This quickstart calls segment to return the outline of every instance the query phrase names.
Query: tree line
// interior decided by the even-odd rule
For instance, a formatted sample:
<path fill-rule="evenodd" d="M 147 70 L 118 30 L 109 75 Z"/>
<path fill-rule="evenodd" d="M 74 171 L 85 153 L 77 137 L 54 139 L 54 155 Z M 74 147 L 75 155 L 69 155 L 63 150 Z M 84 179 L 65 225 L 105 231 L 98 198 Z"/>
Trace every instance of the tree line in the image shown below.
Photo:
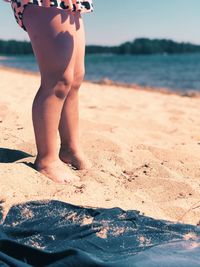
<path fill-rule="evenodd" d="M 200 52 L 200 45 L 192 44 L 193 43 L 178 42 L 168 39 L 158 39 L 140 38 L 135 39 L 135 40 L 123 43 L 118 46 L 113 46 L 91 45 L 86 45 L 86 54 L 106 53 L 121 54 L 121 55 L 128 54 L 138 55 L 151 54 L 160 54 L 167 53 L 165 54 L 189 53 Z M 33 54 L 32 46 L 29 41 L 5 40 L 0 40 L 0 55 L 20 55 Z"/>

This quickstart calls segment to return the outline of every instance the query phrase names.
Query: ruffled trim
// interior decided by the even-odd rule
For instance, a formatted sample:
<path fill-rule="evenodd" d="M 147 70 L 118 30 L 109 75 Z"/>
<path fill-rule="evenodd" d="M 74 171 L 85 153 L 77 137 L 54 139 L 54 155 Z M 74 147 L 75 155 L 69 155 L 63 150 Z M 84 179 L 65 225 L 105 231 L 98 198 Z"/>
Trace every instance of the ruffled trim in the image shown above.
<path fill-rule="evenodd" d="M 21 7 L 28 4 L 29 3 L 35 4 L 39 6 L 45 7 L 49 7 L 54 6 L 61 9 L 66 9 L 70 11 L 74 12 L 78 11 L 82 13 L 88 12 L 92 12 L 93 10 L 93 5 L 92 0 L 81 1 L 77 0 L 12 0 L 12 5 L 16 7 Z"/>

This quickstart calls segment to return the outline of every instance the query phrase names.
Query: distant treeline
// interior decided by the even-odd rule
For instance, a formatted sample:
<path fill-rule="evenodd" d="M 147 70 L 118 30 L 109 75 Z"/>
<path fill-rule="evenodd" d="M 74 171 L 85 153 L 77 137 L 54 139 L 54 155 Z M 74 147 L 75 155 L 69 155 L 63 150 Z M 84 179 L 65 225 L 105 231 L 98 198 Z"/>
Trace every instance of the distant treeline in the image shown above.
<path fill-rule="evenodd" d="M 137 38 L 131 42 L 125 42 L 118 46 L 112 46 L 90 45 L 86 46 L 86 54 L 99 53 L 103 53 L 126 54 L 132 54 L 136 55 L 143 54 L 161 54 L 165 53 L 170 54 L 183 53 L 187 53 L 200 52 L 200 45 L 197 45 L 183 42 L 179 43 L 172 40 L 164 39 Z M 33 54 L 31 43 L 27 41 L 22 41 L 10 40 L 6 41 L 4 40 L 0 40 L 0 54 L 6 55 L 23 54 Z"/>
<path fill-rule="evenodd" d="M 196 45 L 194 44 L 181 42 L 181 43 L 176 42 L 172 40 L 164 39 L 153 39 L 143 38 L 139 38 L 137 39 L 136 39 L 131 42 L 126 42 L 118 46 L 101 46 L 91 45 L 86 47 L 86 52 L 89 53 L 104 53 L 125 54 L 131 54 L 135 55 L 142 54 L 161 54 L 165 53 L 170 54 L 183 53 L 187 53 L 200 52 L 200 45 Z"/>
<path fill-rule="evenodd" d="M 18 54 L 16 55 L 29 54 L 33 54 L 33 52 L 32 47 L 30 42 L 26 41 L 22 41 L 10 40 L 6 41 L 4 40 L 0 40 L 0 54 L 7 55 L 13 55 Z"/>

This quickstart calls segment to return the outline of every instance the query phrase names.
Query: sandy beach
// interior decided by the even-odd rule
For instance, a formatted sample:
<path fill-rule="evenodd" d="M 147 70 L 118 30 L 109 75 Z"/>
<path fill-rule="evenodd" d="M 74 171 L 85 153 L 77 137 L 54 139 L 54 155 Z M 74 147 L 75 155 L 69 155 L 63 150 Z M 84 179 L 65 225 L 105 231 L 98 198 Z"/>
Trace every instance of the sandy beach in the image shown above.
<path fill-rule="evenodd" d="M 191 97 L 154 91 L 154 89 L 148 91 L 111 85 L 105 85 L 84 82 L 80 91 L 80 128 L 81 144 L 87 156 L 93 164 L 92 170 L 72 171 L 80 177 L 81 181 L 74 184 L 63 185 L 57 184 L 31 168 L 36 152 L 31 116 L 31 109 L 33 98 L 40 84 L 40 78 L 38 74 L 24 72 L 0 67 L 0 89 L 1 93 L 0 104 L 0 202 L 6 214 L 8 210 L 12 205 L 32 200 L 55 199 L 78 205 L 109 208 L 114 207 L 120 207 L 124 209 L 138 210 L 148 216 L 156 218 L 182 222 L 197 225 L 200 220 L 200 108 L 200 97 Z"/>

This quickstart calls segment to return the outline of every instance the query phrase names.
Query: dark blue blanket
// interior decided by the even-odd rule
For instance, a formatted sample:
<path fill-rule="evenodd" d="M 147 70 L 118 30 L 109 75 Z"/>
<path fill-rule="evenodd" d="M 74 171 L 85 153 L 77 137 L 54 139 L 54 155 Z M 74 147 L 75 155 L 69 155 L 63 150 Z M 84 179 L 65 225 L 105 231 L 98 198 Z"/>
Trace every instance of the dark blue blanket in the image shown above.
<path fill-rule="evenodd" d="M 176 224 L 171 222 L 154 219 L 140 215 L 138 211 L 125 211 L 119 208 L 107 209 L 94 209 L 81 207 L 72 205 L 58 201 L 37 201 L 15 206 L 11 208 L 3 224 L 0 224 L 0 266 L 25 267 L 35 266 L 38 267 L 42 266 L 49 267 L 59 266 L 68 267 L 91 267 L 89 266 L 119 267 L 200 267 L 200 231 L 199 227 L 181 224 Z"/>

